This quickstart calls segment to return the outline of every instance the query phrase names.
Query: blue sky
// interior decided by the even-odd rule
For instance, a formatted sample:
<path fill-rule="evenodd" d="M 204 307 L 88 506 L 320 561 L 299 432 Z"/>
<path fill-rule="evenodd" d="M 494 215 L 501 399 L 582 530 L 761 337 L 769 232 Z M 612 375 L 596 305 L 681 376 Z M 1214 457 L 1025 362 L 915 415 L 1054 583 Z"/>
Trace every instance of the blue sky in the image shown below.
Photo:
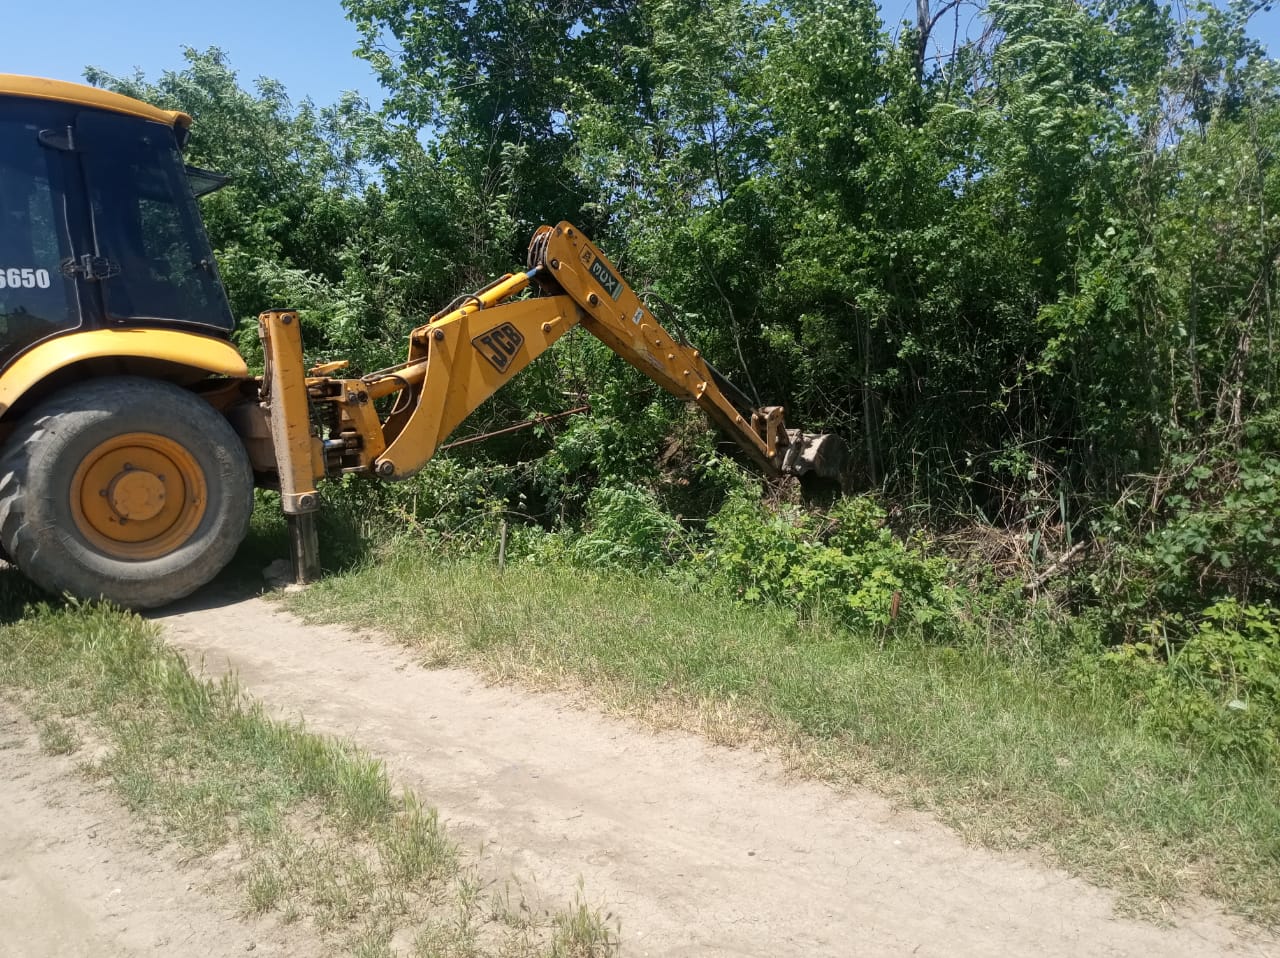
<path fill-rule="evenodd" d="M 358 41 L 355 28 L 346 18 L 338 0 L 216 0 L 200 3 L 184 0 L 93 0 L 0 0 L 5 23 L 0 33 L 0 71 L 80 81 L 84 67 L 90 64 L 120 75 L 141 67 L 153 79 L 165 70 L 182 67 L 182 48 L 218 46 L 226 51 L 243 84 L 262 75 L 281 80 L 294 100 L 309 96 L 319 104 L 333 103 L 344 90 L 355 90 L 375 100 L 380 89 L 370 68 L 353 54 Z"/>
<path fill-rule="evenodd" d="M 180 67 L 182 46 L 218 46 L 226 50 L 243 83 L 263 74 L 282 81 L 295 101 L 309 95 L 319 104 L 333 103 L 344 90 L 357 90 L 377 103 L 379 88 L 370 68 L 352 54 L 357 42 L 356 30 L 345 18 L 338 0 L 215 0 L 203 3 L 150 0 L 116 0 L 110 3 L 86 0 L 0 0 L 5 25 L 0 32 L 0 72 L 23 73 L 72 80 L 80 79 L 84 66 L 92 64 L 113 73 L 127 73 L 140 66 L 152 78 L 164 70 Z M 1259 14 L 1254 23 L 1254 33 L 1275 53 L 1280 53 L 1280 8 Z M 880 0 L 886 21 L 893 23 L 913 13 L 916 0 Z"/>

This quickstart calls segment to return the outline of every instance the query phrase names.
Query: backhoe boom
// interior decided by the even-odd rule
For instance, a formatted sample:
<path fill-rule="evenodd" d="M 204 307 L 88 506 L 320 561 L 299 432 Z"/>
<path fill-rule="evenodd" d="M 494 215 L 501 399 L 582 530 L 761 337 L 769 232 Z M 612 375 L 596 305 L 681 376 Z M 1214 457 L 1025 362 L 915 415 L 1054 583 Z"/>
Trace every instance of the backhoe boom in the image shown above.
<path fill-rule="evenodd" d="M 362 473 L 390 480 L 407 478 L 423 467 L 460 422 L 573 327 L 580 325 L 667 391 L 698 406 L 767 473 L 842 482 L 846 451 L 835 435 L 809 435 L 785 427 L 781 406 L 752 407 L 702 356 L 664 329 L 603 253 L 571 224 L 541 227 L 530 241 L 528 271 L 506 275 L 476 293 L 460 299 L 411 333 L 407 361 L 354 380 L 334 377 L 345 363 L 328 363 L 303 374 L 301 341 L 295 313 L 274 310 L 259 317 L 267 367 L 260 389 L 270 428 L 273 464 L 256 455 L 254 464 L 279 474 L 283 507 L 295 531 L 294 556 L 314 556 L 314 528 L 309 518 L 320 503 L 315 483 L 327 476 Z M 379 419 L 374 401 L 395 396 L 387 418 Z M 309 580 L 317 569 L 296 568 L 299 581 Z M 543 295 L 514 299 L 533 284 Z"/>

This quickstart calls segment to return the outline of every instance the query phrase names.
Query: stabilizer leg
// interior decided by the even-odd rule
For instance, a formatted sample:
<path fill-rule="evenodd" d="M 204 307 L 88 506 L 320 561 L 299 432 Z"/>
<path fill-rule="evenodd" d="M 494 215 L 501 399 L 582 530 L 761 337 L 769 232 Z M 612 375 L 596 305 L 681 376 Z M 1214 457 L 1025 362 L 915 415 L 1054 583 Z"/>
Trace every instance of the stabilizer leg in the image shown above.
<path fill-rule="evenodd" d="M 290 544 L 290 554 L 294 580 L 297 584 L 304 585 L 317 580 L 321 573 L 316 518 L 316 512 L 286 515 Z"/>
<path fill-rule="evenodd" d="M 261 388 L 261 400 L 266 409 L 277 466 L 282 509 L 287 519 L 290 543 L 290 555 L 294 580 L 301 585 L 317 579 L 320 573 L 318 541 L 315 514 L 321 503 L 315 482 L 326 473 L 322 444 L 312 425 L 305 364 L 297 314 L 290 310 L 270 310 L 259 315 L 259 327 L 266 359 L 266 369 Z"/>

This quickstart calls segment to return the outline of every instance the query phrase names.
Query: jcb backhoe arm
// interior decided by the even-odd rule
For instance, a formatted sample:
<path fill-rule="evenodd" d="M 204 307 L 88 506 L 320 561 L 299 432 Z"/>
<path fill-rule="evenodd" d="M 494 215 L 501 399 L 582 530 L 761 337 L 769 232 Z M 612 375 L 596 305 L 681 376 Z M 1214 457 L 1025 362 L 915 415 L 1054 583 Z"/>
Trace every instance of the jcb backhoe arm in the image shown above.
<path fill-rule="evenodd" d="M 682 343 L 663 328 L 602 252 L 569 223 L 562 223 L 555 227 L 542 226 L 530 243 L 529 266 L 537 271 L 536 281 L 548 291 L 563 291 L 580 307 L 582 326 L 624 359 L 675 396 L 698 405 L 729 436 L 769 475 L 815 475 L 838 482 L 846 463 L 843 442 L 834 435 L 809 435 L 785 428 L 782 406 L 753 407 L 748 399 L 702 358 L 700 351 Z"/>
<path fill-rule="evenodd" d="M 809 435 L 785 428 L 781 406 L 755 408 L 692 348 L 682 344 L 661 326 L 605 256 L 572 225 L 542 226 L 530 242 L 528 272 L 507 275 L 474 294 L 463 297 L 411 333 L 407 361 L 354 380 L 331 377 L 344 363 L 329 363 L 303 374 L 302 345 L 294 313 L 274 310 L 259 317 L 267 364 L 261 391 L 271 435 L 254 457 L 257 469 L 278 472 L 284 508 L 294 532 L 294 562 L 299 582 L 314 577 L 314 527 L 307 517 L 318 507 L 317 481 L 329 475 L 368 474 L 391 480 L 406 478 L 421 469 L 463 419 L 578 323 L 670 393 L 696 404 L 769 475 L 812 476 L 840 483 L 847 458 L 842 440 L 833 435 Z M 379 420 L 374 401 L 396 396 L 385 422 Z M 511 299 L 534 283 L 544 294 L 533 298 Z"/>

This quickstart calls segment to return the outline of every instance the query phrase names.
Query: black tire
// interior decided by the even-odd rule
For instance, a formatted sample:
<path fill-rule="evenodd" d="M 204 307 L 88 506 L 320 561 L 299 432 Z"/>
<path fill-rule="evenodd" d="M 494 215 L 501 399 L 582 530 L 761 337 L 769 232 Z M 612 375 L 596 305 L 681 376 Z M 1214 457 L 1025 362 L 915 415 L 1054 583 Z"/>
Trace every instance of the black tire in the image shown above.
<path fill-rule="evenodd" d="M 206 402 L 186 390 L 163 381 L 132 377 L 97 379 L 63 390 L 46 400 L 15 428 L 0 457 L 0 543 L 23 573 L 44 590 L 85 599 L 103 598 L 132 610 L 157 607 L 179 599 L 210 581 L 230 560 L 246 534 L 253 505 L 253 476 L 244 446 L 225 418 Z M 105 443 L 130 434 L 147 434 L 178 445 L 203 475 L 200 512 L 190 511 L 189 530 L 164 554 L 143 558 L 122 557 L 87 535 L 72 499 L 78 470 Z"/>

